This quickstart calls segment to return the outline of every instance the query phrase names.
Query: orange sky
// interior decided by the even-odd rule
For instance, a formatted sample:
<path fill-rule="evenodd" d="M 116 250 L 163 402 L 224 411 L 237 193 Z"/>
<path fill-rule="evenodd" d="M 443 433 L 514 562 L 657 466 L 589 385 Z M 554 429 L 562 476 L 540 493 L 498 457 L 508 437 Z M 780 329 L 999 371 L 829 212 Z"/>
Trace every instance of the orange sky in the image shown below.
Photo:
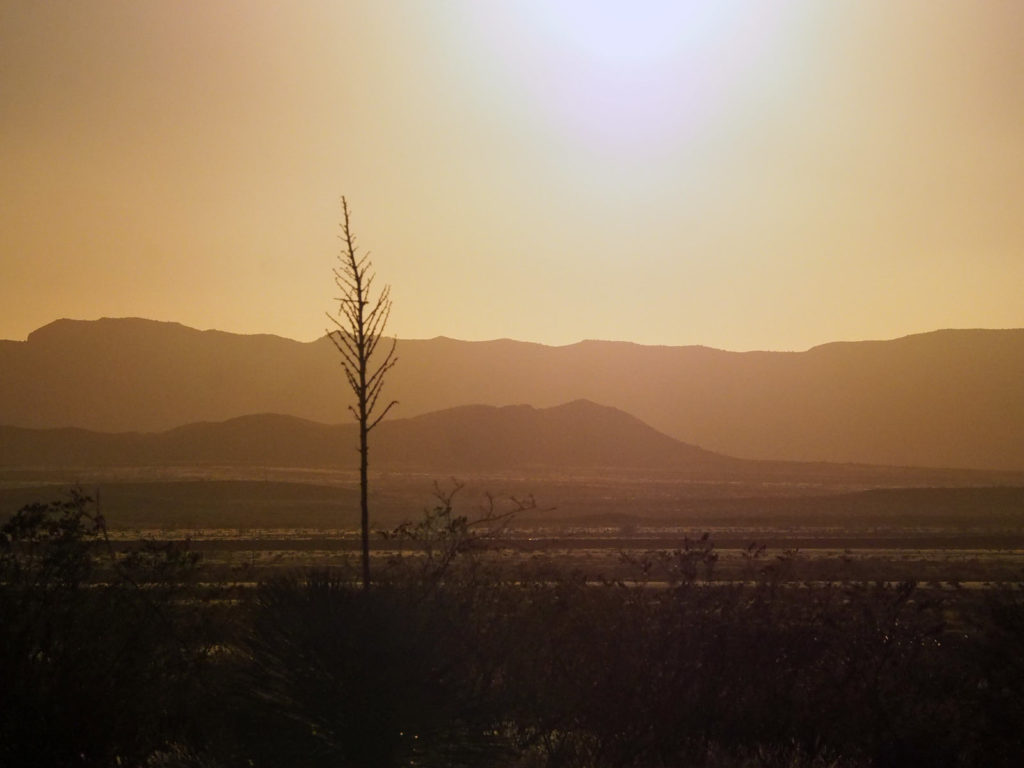
<path fill-rule="evenodd" d="M 741 349 L 799 349 L 830 340 L 892 337 L 943 327 L 1021 327 L 1024 318 L 1024 2 L 870 0 L 678 3 L 532 2 L 243 2 L 100 0 L 76 3 L 11 0 L 0 7 L 0 338 L 18 339 L 56 317 L 143 316 L 210 328 L 312 339 L 326 328 L 341 193 L 349 198 L 355 230 L 393 291 L 392 331 L 404 337 L 514 338 L 562 345 L 589 337 Z"/>

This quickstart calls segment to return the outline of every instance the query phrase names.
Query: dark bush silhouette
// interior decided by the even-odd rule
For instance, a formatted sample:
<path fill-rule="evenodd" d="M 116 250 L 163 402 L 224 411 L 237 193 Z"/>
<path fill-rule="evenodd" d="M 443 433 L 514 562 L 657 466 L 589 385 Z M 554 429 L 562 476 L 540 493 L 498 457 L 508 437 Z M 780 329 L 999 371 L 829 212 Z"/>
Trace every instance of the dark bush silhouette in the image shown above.
<path fill-rule="evenodd" d="M 982 592 L 921 590 L 912 583 L 793 583 L 794 553 L 768 562 L 751 548 L 749 582 L 724 584 L 704 580 L 716 563 L 710 539 L 687 540 L 675 549 L 632 558 L 632 579 L 600 580 L 524 560 L 514 566 L 483 553 L 466 519 L 452 512 L 449 493 L 421 523 L 406 529 L 425 549 L 393 560 L 366 591 L 357 570 L 296 572 L 267 580 L 237 602 L 212 601 L 193 577 L 196 564 L 186 551 L 152 546 L 116 559 L 105 543 L 103 523 L 86 498 L 24 508 L 3 527 L 0 539 L 0 765 L 278 765 L 587 767 L 748 766 L 1017 766 L 1024 756 L 1020 726 L 1024 697 L 1024 591 L 1010 584 Z"/>
<path fill-rule="evenodd" d="M 201 675 L 210 646 L 207 637 L 211 617 L 194 606 L 176 604 L 194 560 L 172 548 L 162 547 L 136 552 L 118 563 L 106 543 L 104 523 L 89 497 L 76 492 L 67 501 L 28 505 L 15 514 L 0 531 L 0 765 L 87 765 L 141 764 L 156 751 L 191 737 L 205 699 Z"/>

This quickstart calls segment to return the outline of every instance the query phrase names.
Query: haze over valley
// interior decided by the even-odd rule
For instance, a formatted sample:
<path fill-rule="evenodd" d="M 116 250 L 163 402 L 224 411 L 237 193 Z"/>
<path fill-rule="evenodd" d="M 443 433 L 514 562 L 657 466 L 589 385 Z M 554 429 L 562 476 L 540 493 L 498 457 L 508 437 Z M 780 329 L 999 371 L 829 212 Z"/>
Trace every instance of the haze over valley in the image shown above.
<path fill-rule="evenodd" d="M 586 341 L 560 348 L 508 340 L 467 342 L 444 338 L 399 341 L 400 363 L 388 377 L 388 394 L 400 403 L 389 418 L 407 419 L 440 410 L 471 405 L 552 407 L 583 399 L 625 412 L 671 438 L 712 452 L 745 459 L 1024 471 L 1024 330 L 947 330 L 892 340 L 833 343 L 801 352 L 730 352 L 701 347 L 655 347 L 617 342 Z M 30 428 L 76 427 L 102 432 L 151 432 L 257 414 L 277 414 L 331 425 L 351 421 L 336 349 L 324 339 L 303 343 L 268 335 L 246 336 L 139 319 L 105 319 L 96 321 L 59 320 L 32 333 L 26 342 L 0 341 L 0 424 Z M 327 444 L 318 441 L 303 454 L 311 460 L 333 462 Z M 487 435 L 486 421 L 464 417 L 467 434 Z M 646 454 L 622 452 L 624 465 L 640 466 Z M 523 440 L 532 426 L 522 422 Z"/>

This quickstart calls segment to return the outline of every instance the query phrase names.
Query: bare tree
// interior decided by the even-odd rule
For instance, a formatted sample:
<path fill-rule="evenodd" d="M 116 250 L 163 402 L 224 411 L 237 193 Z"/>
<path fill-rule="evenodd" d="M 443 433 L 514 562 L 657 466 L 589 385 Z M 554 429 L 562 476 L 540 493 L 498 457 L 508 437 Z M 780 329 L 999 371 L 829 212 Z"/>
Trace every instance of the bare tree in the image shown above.
<path fill-rule="evenodd" d="M 340 265 L 333 270 L 336 284 L 340 290 L 337 316 L 327 315 L 336 327 L 327 333 L 341 355 L 341 364 L 356 402 L 349 407 L 359 426 L 361 538 L 362 544 L 362 575 L 364 589 L 370 586 L 368 488 L 368 435 L 398 401 L 391 401 L 380 407 L 385 375 L 398 362 L 395 353 L 397 339 L 393 339 L 375 356 L 391 311 L 390 286 L 385 286 L 374 300 L 370 295 L 375 275 L 367 253 L 360 256 L 350 225 L 350 215 L 346 199 L 342 196 L 341 250 L 338 256 Z"/>

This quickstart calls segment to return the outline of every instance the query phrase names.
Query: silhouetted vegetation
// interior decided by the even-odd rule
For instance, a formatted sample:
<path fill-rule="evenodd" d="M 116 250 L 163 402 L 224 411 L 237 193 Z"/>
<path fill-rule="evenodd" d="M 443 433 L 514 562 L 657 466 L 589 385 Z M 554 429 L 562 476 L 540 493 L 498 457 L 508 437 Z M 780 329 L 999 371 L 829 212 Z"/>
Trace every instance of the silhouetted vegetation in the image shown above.
<path fill-rule="evenodd" d="M 5 524 L 0 535 L 0 763 L 6 765 L 419 766 L 982 766 L 1019 765 L 1024 757 L 1024 590 L 1016 583 L 976 591 L 920 589 L 912 582 L 794 582 L 801 561 L 797 552 L 769 557 L 759 546 L 748 549 L 746 580 L 710 582 L 719 562 L 710 536 L 632 557 L 622 564 L 629 578 L 605 578 L 522 559 L 513 570 L 478 554 L 501 529 L 500 509 L 481 527 L 452 511 L 452 492 L 444 491 L 423 521 L 391 532 L 413 547 L 379 566 L 370 590 L 363 590 L 358 568 L 297 571 L 269 578 L 241 593 L 203 583 L 201 563 L 185 549 L 152 544 L 118 556 L 107 546 L 103 520 L 87 497 L 26 506 Z"/>
<path fill-rule="evenodd" d="M 350 215 L 346 199 L 342 196 L 342 211 L 341 238 L 343 245 L 339 258 L 340 266 L 334 270 L 335 282 L 342 294 L 338 299 L 338 318 L 328 315 L 336 327 L 328 335 L 340 354 L 347 383 L 357 402 L 348 408 L 357 422 L 359 431 L 360 515 L 362 546 L 362 576 L 364 587 L 368 589 L 370 584 L 368 489 L 368 435 L 398 401 L 380 402 L 385 376 L 398 360 L 395 355 L 396 339 L 375 360 L 375 355 L 391 312 L 390 286 L 385 286 L 373 300 L 371 291 L 375 276 L 368 253 L 360 255 L 350 225 Z"/>
<path fill-rule="evenodd" d="M 107 547 L 104 522 L 89 498 L 77 492 L 65 501 L 24 506 L 0 531 L 0 765 L 139 765 L 168 745 L 190 743 L 200 737 L 209 701 L 204 682 L 221 631 L 213 632 L 217 612 L 203 603 L 193 582 L 195 558 L 177 548 L 152 544 L 115 559 Z"/>

